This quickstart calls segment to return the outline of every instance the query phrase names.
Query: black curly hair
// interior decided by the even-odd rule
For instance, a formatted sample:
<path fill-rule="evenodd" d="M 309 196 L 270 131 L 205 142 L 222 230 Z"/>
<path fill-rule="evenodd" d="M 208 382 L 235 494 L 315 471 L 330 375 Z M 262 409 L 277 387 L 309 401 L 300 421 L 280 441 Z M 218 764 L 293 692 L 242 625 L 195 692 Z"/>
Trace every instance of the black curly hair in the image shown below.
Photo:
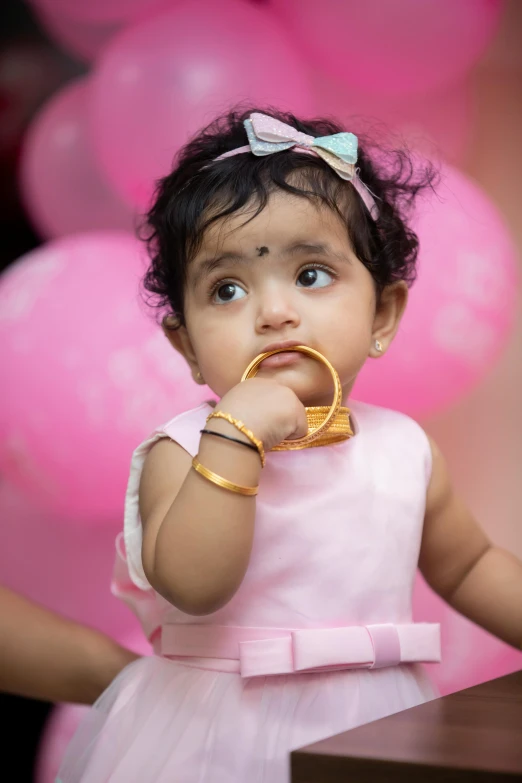
<path fill-rule="evenodd" d="M 342 179 L 321 158 L 291 150 L 261 157 L 243 154 L 216 161 L 217 156 L 246 144 L 247 140 L 243 122 L 254 112 L 263 112 L 313 137 L 335 134 L 343 130 L 337 123 L 325 119 L 303 120 L 273 109 L 250 108 L 246 110 L 233 110 L 215 120 L 197 135 L 181 150 L 173 171 L 157 183 L 153 204 L 142 227 L 142 238 L 147 242 L 151 263 L 143 282 L 152 304 L 175 318 L 169 321 L 177 326 L 183 323 L 184 290 L 188 265 L 197 253 L 205 231 L 212 223 L 235 213 L 248 205 L 256 207 L 249 220 L 264 208 L 271 193 L 278 189 L 325 205 L 337 213 L 345 225 L 355 253 L 373 276 L 378 297 L 387 285 L 400 280 L 413 284 L 419 239 L 406 222 L 415 198 L 421 189 L 434 185 L 435 171 L 429 166 L 419 169 L 405 149 L 387 153 L 378 148 L 379 166 L 370 157 L 371 144 L 359 143 L 357 166 L 360 178 L 376 198 L 379 211 L 378 220 L 373 220 L 360 197 L 350 183 Z"/>

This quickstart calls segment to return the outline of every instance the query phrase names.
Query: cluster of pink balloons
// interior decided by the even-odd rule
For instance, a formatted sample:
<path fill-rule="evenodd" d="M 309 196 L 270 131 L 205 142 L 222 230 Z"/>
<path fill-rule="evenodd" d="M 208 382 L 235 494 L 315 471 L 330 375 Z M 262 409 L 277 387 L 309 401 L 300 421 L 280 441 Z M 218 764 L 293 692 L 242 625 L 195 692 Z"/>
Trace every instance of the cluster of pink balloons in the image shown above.
<path fill-rule="evenodd" d="M 72 0 L 32 0 L 33 5 L 56 38 L 86 56 L 95 56 L 88 95 L 84 94 L 81 111 L 69 93 L 55 99 L 29 138 L 26 169 L 39 174 L 23 175 L 23 188 L 30 213 L 45 236 L 78 230 L 73 219 L 48 228 L 46 192 L 67 210 L 66 200 L 47 180 L 52 177 L 46 151 L 61 164 L 57 139 L 65 139 L 64 123 L 68 112 L 95 171 L 96 188 L 86 168 L 75 171 L 77 184 L 85 177 L 84 223 L 88 223 L 92 207 L 92 229 L 101 228 L 95 189 L 108 187 L 133 209 L 146 207 L 156 180 L 166 172 L 181 145 L 198 129 L 225 108 L 240 101 L 283 107 L 307 116 L 323 105 L 311 74 L 319 71 L 344 86 L 339 97 L 349 111 L 355 107 L 351 91 L 379 96 L 371 112 L 380 115 L 380 100 L 444 88 L 462 79 L 479 58 L 495 32 L 503 0 L 425 0 L 400 0 L 384 4 L 376 0 L 324 0 L 319 14 L 312 0 L 275 0 L 259 6 L 248 0 L 224 0 L 217 7 L 213 0 L 139 0 L 79 3 Z M 112 204 L 107 217 L 111 228 L 121 228 L 121 211 Z"/>
<path fill-rule="evenodd" d="M 92 111 L 92 139 L 95 150 L 114 189 L 131 204 L 147 206 L 155 180 L 168 170 L 177 151 L 194 133 L 228 107 L 244 100 L 253 100 L 262 105 L 283 106 L 301 115 L 308 115 L 314 111 L 303 58 L 292 44 L 290 37 L 272 14 L 243 0 L 228 0 L 217 8 L 213 0 L 192 0 L 191 4 L 175 3 L 172 9 L 122 33 L 104 51 L 93 74 Z"/>
<path fill-rule="evenodd" d="M 496 29 L 500 18 L 503 0 L 398 0 L 387 2 L 380 0 L 350 0 L 322 2 L 319 10 L 315 0 L 270 0 L 271 4 L 288 25 L 311 58 L 331 75 L 342 79 L 348 86 L 388 95 L 412 94 L 444 87 L 465 75 L 483 53 Z"/>

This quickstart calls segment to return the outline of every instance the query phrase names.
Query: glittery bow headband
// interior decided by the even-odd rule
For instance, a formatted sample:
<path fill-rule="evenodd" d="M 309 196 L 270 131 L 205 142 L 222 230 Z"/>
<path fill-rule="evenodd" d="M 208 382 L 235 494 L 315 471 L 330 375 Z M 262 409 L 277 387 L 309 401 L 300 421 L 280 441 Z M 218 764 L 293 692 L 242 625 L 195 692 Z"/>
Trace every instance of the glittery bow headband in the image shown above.
<path fill-rule="evenodd" d="M 373 196 L 358 176 L 356 167 L 358 139 L 353 133 L 344 132 L 322 137 L 314 137 L 300 132 L 289 125 L 262 113 L 252 113 L 244 123 L 249 144 L 224 153 L 214 160 L 220 160 L 240 154 L 250 152 L 257 156 L 263 156 L 291 149 L 320 157 L 343 179 L 352 183 L 374 220 L 378 219 L 379 211 Z"/>

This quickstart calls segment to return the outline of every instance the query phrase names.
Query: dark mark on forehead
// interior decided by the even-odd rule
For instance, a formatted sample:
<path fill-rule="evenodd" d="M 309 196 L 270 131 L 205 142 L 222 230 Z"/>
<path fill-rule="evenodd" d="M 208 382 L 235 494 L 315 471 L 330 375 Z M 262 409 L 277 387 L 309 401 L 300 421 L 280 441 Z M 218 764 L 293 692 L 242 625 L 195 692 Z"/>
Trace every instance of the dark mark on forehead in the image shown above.
<path fill-rule="evenodd" d="M 263 247 L 256 248 L 258 256 L 261 257 L 264 255 L 269 253 L 269 248 L 265 246 L 261 246 Z"/>

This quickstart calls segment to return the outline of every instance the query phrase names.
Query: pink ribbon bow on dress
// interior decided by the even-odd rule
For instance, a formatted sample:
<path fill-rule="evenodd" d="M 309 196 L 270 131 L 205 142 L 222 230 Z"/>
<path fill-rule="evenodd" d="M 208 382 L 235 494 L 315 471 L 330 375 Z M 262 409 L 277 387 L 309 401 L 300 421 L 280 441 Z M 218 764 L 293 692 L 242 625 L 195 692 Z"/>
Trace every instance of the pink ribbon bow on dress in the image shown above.
<path fill-rule="evenodd" d="M 320 157 L 343 179 L 351 182 L 360 196 L 374 220 L 378 218 L 379 212 L 373 196 L 358 176 L 356 168 L 358 139 L 353 133 L 343 132 L 321 137 L 314 137 L 298 131 L 289 125 L 262 113 L 253 113 L 244 122 L 249 144 L 227 152 L 219 156 L 216 160 L 224 159 L 241 153 L 250 152 L 257 156 L 263 156 L 291 149 Z"/>

